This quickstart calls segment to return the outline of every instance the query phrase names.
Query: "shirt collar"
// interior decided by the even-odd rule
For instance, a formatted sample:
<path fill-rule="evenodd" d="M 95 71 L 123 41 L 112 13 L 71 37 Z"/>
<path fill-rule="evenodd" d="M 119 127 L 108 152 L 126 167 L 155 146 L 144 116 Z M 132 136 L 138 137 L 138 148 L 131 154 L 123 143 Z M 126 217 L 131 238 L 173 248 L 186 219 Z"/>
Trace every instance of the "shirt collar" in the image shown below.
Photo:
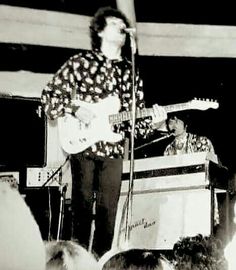
<path fill-rule="evenodd" d="M 99 60 L 104 61 L 110 61 L 114 63 L 118 63 L 123 61 L 123 60 L 122 56 L 120 59 L 110 59 L 105 56 L 100 50 L 95 50 L 95 52 L 97 56 L 99 59 Z"/>

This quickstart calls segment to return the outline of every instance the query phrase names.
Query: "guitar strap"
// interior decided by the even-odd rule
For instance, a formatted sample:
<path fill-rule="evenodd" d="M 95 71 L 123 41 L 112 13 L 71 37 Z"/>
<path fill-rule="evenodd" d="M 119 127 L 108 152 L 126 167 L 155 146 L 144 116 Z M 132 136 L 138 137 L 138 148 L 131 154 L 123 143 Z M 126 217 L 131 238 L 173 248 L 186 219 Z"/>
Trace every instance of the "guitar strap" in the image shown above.
<path fill-rule="evenodd" d="M 125 71 L 127 68 L 126 64 L 127 65 L 125 58 L 124 60 L 118 63 L 119 67 L 121 71 L 121 82 L 119 86 L 119 90 L 118 88 L 119 92 L 118 94 L 120 101 L 121 99 L 121 112 L 124 108 L 122 106 L 123 102 L 124 104 L 123 98 L 124 100 L 123 93 L 124 95 L 123 87 L 122 87 L 124 83 L 123 80 L 125 72 Z"/>

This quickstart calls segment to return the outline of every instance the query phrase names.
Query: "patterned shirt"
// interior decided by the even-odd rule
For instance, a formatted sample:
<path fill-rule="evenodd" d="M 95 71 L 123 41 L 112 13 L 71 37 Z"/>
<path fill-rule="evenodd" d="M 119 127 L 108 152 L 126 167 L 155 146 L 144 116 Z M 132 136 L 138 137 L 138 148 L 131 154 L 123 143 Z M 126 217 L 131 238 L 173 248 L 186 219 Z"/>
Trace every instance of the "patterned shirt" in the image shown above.
<path fill-rule="evenodd" d="M 167 146 L 164 152 L 164 155 L 186 154 L 198 152 L 208 152 L 215 153 L 214 148 L 211 142 L 207 137 L 189 133 L 186 133 L 186 135 L 180 142 L 176 139 Z"/>
<path fill-rule="evenodd" d="M 111 60 L 104 56 L 101 52 L 95 51 L 83 51 L 71 57 L 60 69 L 53 77 L 51 81 L 46 86 L 42 93 L 41 99 L 43 107 L 49 119 L 56 119 L 66 113 L 75 113 L 75 108 L 72 103 L 72 99 L 76 97 L 80 100 L 90 103 L 96 103 L 110 96 L 115 96 L 119 98 L 121 105 L 120 111 L 130 111 L 132 106 L 132 75 L 130 62 L 126 60 Z M 86 155 L 93 155 L 114 158 L 123 157 L 124 151 L 124 140 L 117 143 L 111 143 L 104 141 L 99 141 L 84 151 Z M 135 131 L 136 138 L 140 136 L 144 137 L 153 132 L 151 118 L 147 118 L 136 120 Z M 138 72 L 136 72 L 135 82 L 136 86 L 136 106 L 137 110 L 145 108 L 144 102 L 143 83 L 139 76 Z M 112 130 L 122 135 L 123 139 L 128 136 L 131 129 L 131 121 L 128 121 L 112 126 Z"/>
<path fill-rule="evenodd" d="M 184 137 L 179 141 L 176 139 L 165 148 L 164 154 L 165 156 L 183 154 L 187 154 L 199 152 L 208 152 L 214 154 L 215 154 L 215 151 L 211 141 L 206 137 L 197 135 L 196 134 L 186 133 Z M 215 197 L 214 202 L 215 200 L 214 215 L 214 225 L 220 224 L 219 223 L 219 209 L 216 194 L 215 192 Z"/>

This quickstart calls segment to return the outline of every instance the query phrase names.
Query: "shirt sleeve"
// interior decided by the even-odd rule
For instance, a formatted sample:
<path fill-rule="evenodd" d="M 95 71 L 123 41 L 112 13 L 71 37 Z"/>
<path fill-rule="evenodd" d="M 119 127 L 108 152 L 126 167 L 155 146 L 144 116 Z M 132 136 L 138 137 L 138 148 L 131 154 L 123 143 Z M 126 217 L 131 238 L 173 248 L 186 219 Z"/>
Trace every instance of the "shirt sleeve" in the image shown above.
<path fill-rule="evenodd" d="M 213 154 L 215 154 L 215 150 L 213 145 L 210 139 L 206 139 L 208 140 L 209 152 Z"/>
<path fill-rule="evenodd" d="M 170 153 L 171 151 L 171 145 L 170 144 L 168 145 L 167 146 L 164 151 L 163 154 L 164 156 L 168 156 L 172 154 Z"/>
<path fill-rule="evenodd" d="M 70 58 L 56 73 L 43 90 L 42 92 L 41 99 L 42 105 L 45 111 L 45 112 L 49 119 L 55 119 L 59 117 L 59 116 L 63 116 L 66 112 L 70 113 L 73 111 L 73 107 L 71 101 L 72 94 L 75 92 L 76 93 L 77 86 L 75 78 L 73 63 L 73 58 Z"/>

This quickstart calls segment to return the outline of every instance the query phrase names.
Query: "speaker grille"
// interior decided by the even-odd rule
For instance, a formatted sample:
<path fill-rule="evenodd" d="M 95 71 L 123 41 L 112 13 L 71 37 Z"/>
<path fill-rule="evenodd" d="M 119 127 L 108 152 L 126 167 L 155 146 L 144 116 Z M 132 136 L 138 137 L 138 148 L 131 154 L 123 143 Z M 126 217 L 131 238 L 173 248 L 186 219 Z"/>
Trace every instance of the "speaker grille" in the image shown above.
<path fill-rule="evenodd" d="M 0 123 L 1 127 L 0 136 L 0 165 L 5 166 L 17 167 L 34 166 L 44 166 L 46 162 L 46 118 L 41 108 L 41 104 L 39 99 L 12 97 L 2 97 L 0 100 Z"/>

